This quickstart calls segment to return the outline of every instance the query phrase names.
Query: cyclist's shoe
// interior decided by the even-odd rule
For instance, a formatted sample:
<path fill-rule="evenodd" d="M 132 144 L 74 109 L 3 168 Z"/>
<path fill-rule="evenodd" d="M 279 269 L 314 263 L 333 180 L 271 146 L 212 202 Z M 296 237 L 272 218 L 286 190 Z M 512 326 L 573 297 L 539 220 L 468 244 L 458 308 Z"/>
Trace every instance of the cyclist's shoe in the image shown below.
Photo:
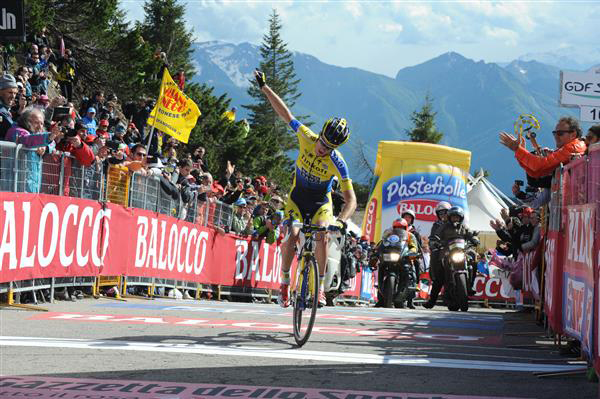
<path fill-rule="evenodd" d="M 319 290 L 318 299 L 318 307 L 320 308 L 324 306 L 326 306 L 326 298 L 323 290 Z"/>
<path fill-rule="evenodd" d="M 278 298 L 278 303 L 281 307 L 285 308 L 289 307 L 290 303 L 289 296 L 289 284 L 281 284 L 279 293 Z"/>

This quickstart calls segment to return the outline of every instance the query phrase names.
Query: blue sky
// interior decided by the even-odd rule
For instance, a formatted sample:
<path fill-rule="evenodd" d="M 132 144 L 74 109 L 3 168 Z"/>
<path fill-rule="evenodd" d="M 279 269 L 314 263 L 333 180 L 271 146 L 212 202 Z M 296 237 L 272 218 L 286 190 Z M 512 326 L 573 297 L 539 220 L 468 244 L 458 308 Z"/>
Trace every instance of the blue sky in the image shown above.
<path fill-rule="evenodd" d="M 452 1 L 320 1 L 180 0 L 187 7 L 187 24 L 192 27 L 197 41 L 219 40 L 233 43 L 246 42 L 259 44 L 268 27 L 268 18 L 273 8 L 279 13 L 283 24 L 282 37 L 288 44 L 289 49 L 310 54 L 327 63 L 342 66 L 355 67 L 392 76 L 401 68 L 417 64 L 448 51 L 456 51 L 469 58 L 491 62 L 512 60 L 524 54 L 549 52 L 565 54 L 586 61 L 600 61 L 597 29 L 600 18 L 600 5 L 599 1 Z M 123 0 L 122 5 L 131 20 L 143 19 L 142 0 Z"/>

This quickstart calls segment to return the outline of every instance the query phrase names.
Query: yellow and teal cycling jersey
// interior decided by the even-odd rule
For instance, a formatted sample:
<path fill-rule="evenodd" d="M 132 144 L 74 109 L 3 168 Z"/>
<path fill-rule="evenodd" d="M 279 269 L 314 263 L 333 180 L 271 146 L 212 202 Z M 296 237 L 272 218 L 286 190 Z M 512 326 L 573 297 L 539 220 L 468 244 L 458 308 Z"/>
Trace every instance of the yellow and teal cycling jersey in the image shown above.
<path fill-rule="evenodd" d="M 330 155 L 322 157 L 317 157 L 315 151 L 315 146 L 318 140 L 318 135 L 313 132 L 307 127 L 295 119 L 290 122 L 290 126 L 297 134 L 299 142 L 299 152 L 295 167 L 295 173 L 293 187 L 315 191 L 325 194 L 331 191 L 333 179 L 336 175 L 342 191 L 347 191 L 352 190 L 352 182 L 349 176 L 347 164 L 341 154 L 336 150 L 331 151 Z"/>
<path fill-rule="evenodd" d="M 333 216 L 331 193 L 334 177 L 337 177 L 342 191 L 348 191 L 353 189 L 346 162 L 337 150 L 333 150 L 329 155 L 322 157 L 316 157 L 315 146 L 318 140 L 318 136 L 308 128 L 296 120 L 291 120 L 290 125 L 297 134 L 299 142 L 299 154 L 296 162 L 293 182 L 291 192 L 285 208 L 286 215 L 291 212 L 296 220 L 302 220 L 309 215 L 312 223 L 317 224 L 330 221 Z"/>

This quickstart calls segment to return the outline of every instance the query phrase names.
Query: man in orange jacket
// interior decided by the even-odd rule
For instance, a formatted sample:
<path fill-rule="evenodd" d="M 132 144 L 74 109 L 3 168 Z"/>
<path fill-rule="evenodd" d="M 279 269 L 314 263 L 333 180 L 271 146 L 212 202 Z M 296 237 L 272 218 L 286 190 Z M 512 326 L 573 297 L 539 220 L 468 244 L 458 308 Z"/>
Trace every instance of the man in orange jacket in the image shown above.
<path fill-rule="evenodd" d="M 577 120 L 572 117 L 561 117 L 558 122 L 553 133 L 557 149 L 546 156 L 542 157 L 526 151 L 523 138 L 520 143 L 517 138 L 505 132 L 500 132 L 500 142 L 511 150 L 515 152 L 515 157 L 521 166 L 529 176 L 537 178 L 549 175 L 561 164 L 565 164 L 569 162 L 573 156 L 584 154 L 586 150 L 586 146 L 585 142 L 581 140 L 582 131 Z"/>

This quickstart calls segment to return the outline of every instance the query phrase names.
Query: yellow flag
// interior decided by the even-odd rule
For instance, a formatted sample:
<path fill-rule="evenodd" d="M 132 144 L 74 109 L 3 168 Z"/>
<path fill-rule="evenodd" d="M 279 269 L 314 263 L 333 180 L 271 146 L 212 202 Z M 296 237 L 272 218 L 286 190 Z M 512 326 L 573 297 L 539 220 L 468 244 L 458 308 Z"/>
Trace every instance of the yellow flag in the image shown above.
<path fill-rule="evenodd" d="M 182 92 L 172 79 L 167 69 L 165 68 L 161 86 L 159 98 L 147 121 L 148 125 L 152 126 L 184 143 L 188 142 L 191 130 L 195 127 L 197 120 L 201 113 L 197 105 L 187 96 Z"/>

